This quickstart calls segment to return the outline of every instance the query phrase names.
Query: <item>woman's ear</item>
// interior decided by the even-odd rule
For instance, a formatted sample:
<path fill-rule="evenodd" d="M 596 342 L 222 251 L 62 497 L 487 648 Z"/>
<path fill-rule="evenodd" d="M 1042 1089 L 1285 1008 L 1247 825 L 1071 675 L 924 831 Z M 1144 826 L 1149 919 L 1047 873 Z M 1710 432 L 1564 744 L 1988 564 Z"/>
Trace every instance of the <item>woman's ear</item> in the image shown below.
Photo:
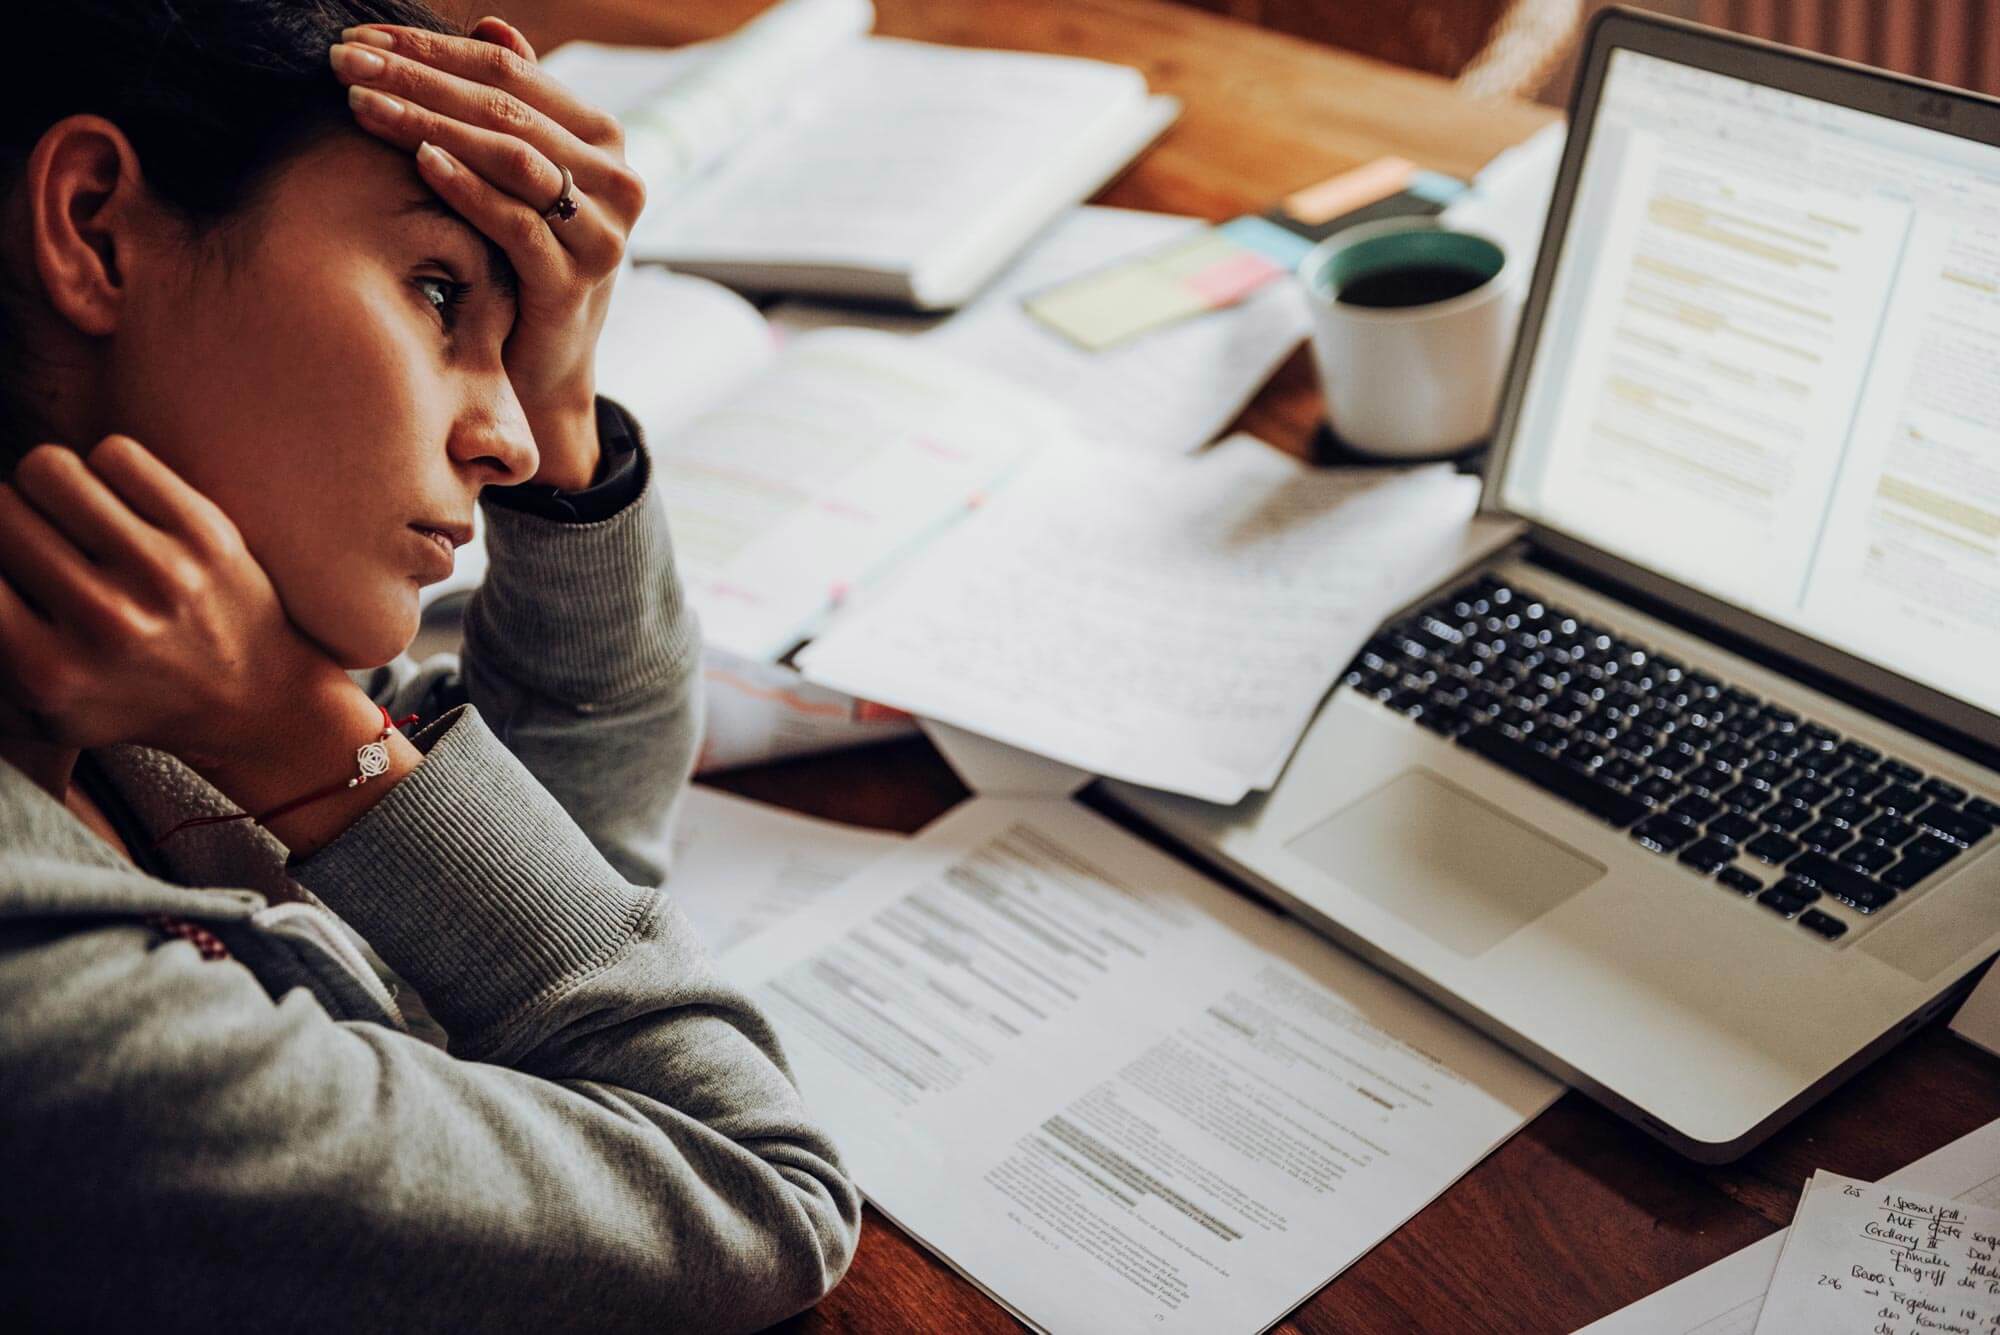
<path fill-rule="evenodd" d="M 144 212 L 145 190 L 136 152 L 117 125 L 98 115 L 78 114 L 63 119 L 46 130 L 29 159 L 22 181 L 28 212 L 28 247 L 50 305 L 83 334 L 102 337 L 114 332 L 128 299 L 128 267 L 140 244 L 135 228 Z"/>

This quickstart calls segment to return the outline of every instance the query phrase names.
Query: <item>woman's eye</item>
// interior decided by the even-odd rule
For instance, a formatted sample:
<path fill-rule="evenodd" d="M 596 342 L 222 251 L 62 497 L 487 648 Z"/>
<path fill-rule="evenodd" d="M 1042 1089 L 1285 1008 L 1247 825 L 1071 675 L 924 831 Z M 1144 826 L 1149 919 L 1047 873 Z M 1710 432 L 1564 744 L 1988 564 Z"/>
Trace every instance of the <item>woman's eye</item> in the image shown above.
<path fill-rule="evenodd" d="M 471 284 L 431 275 L 418 277 L 415 281 L 426 291 L 435 291 L 441 294 L 441 299 L 432 300 L 431 305 L 438 311 L 446 329 L 455 327 L 458 311 L 471 290 Z"/>

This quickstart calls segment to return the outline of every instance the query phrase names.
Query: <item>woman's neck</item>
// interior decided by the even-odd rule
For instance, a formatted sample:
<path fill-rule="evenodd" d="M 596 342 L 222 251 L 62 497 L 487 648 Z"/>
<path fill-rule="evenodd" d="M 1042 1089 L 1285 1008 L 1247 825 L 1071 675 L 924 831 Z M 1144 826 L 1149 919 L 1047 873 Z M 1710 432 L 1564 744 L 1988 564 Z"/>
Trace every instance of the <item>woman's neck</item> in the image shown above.
<path fill-rule="evenodd" d="M 10 763 L 58 801 L 66 800 L 80 750 L 34 739 L 0 737 L 0 760 Z"/>

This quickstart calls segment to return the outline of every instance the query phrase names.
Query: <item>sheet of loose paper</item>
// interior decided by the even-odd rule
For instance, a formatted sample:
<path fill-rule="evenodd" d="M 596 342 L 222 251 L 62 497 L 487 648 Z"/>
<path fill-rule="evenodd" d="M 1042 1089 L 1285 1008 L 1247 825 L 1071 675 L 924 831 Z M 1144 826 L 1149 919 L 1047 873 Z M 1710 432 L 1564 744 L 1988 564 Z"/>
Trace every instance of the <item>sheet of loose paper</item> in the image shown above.
<path fill-rule="evenodd" d="M 1262 1331 L 1423 1206 L 1554 1098 L 1560 1086 L 1436 1008 L 1289 921 L 1225 889 L 1073 802 L 973 799 L 815 903 L 720 958 L 722 972 L 755 995 L 776 1026 L 807 1102 L 832 1133 L 859 1185 L 878 1207 L 1035 1327 L 1058 1332 L 1136 1330 L 1224 1335 Z"/>
<path fill-rule="evenodd" d="M 892 559 L 962 515 L 1034 448 L 1068 433 L 1059 411 L 1018 388 L 890 335 L 858 330 L 824 330 L 790 341 L 778 361 L 727 401 L 669 438 L 652 440 L 682 576 L 700 614 L 707 642 L 745 659 L 774 661 L 811 632 L 818 620 Z"/>
<path fill-rule="evenodd" d="M 1898 1187 L 1878 1186 L 1820 1170 L 1809 1181 L 1787 1237 L 1755 1329 L 1756 1335 L 1797 1335 L 1801 1332 L 1867 1335 L 1971 1335 L 2000 1331 L 2000 1211 Z"/>
<path fill-rule="evenodd" d="M 1316 470 L 1245 435 L 1190 458 L 1157 459 L 1109 449 L 1048 451 L 971 520 L 939 541 L 881 597 L 855 605 L 797 659 L 809 680 L 908 710 L 1095 773 L 1227 804 L 1272 781 L 1336 675 L 1392 606 L 1444 575 L 1477 501 L 1477 482 L 1441 466 L 1410 471 Z"/>
<path fill-rule="evenodd" d="M 1788 1233 L 1780 1231 L 1580 1330 L 1576 1335 L 1751 1335 Z M 2000 1120 L 1968 1134 L 1883 1179 L 1884 1186 L 1948 1196 L 1969 1204 L 2000 1209 Z"/>
<path fill-rule="evenodd" d="M 965 308 L 942 322 L 803 302 L 785 302 L 767 312 L 774 328 L 796 330 L 852 323 L 921 335 L 928 345 L 1010 380 L 1033 387 L 1064 405 L 1085 435 L 1168 453 L 1192 452 L 1222 432 L 1305 336 L 1310 323 L 1299 288 L 1289 280 L 1266 284 L 1242 302 L 1161 329 L 1131 344 L 1091 354 L 1025 313 L 1021 297 L 1197 231 L 1206 226 L 1197 218 L 1083 205 L 1062 216 Z"/>
<path fill-rule="evenodd" d="M 707 719 L 695 772 L 705 774 L 915 736 L 919 725 L 910 715 L 810 683 L 791 667 L 739 658 L 711 647 L 704 654 L 704 700 Z"/>
<path fill-rule="evenodd" d="M 820 820 L 695 784 L 686 790 L 670 841 L 671 860 L 666 889 L 712 953 L 720 954 L 807 907 L 861 869 L 905 845 L 906 836 Z"/>

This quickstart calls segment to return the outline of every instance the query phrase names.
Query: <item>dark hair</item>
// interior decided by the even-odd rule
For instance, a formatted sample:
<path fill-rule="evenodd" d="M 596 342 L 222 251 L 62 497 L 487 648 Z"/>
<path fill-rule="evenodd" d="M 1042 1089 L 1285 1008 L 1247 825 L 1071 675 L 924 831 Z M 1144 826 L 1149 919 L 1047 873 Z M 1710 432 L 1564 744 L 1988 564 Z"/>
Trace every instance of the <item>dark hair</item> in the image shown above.
<path fill-rule="evenodd" d="M 352 124 L 344 90 L 331 71 L 326 54 L 346 26 L 380 22 L 463 35 L 466 28 L 443 17 L 422 0 L 28 0 L 8 16 L 9 45 L 19 56 L 0 85 L 0 201 L 13 198 L 32 150 L 49 127 L 72 114 L 95 113 L 117 124 L 133 145 L 150 192 L 185 224 L 190 239 L 228 244 L 231 222 L 252 213 L 279 169 L 330 132 Z M 21 372 L 31 354 L 12 312 L 0 300 L 0 470 L 28 445 L 36 424 L 19 399 Z"/>

